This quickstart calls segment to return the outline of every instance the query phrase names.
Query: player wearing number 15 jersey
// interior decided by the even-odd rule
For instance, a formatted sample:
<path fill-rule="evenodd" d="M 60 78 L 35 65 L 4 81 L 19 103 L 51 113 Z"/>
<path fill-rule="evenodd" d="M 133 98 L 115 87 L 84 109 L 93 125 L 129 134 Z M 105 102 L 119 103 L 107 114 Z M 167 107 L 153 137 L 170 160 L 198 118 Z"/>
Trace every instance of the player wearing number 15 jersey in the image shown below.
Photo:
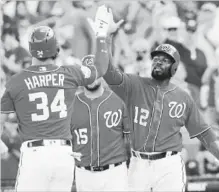
<path fill-rule="evenodd" d="M 130 134 L 129 121 L 125 105 L 121 99 L 117 95 L 107 88 L 104 87 L 103 80 L 104 79 L 100 78 L 93 83 L 84 87 L 84 91 L 81 93 L 76 95 L 74 102 L 74 108 L 78 110 L 73 110 L 72 119 L 72 124 L 71 128 L 73 137 L 73 151 L 81 155 L 81 161 L 76 160 L 75 178 L 77 191 L 121 191 L 127 191 L 128 179 L 126 161 L 130 153 L 129 132 Z M 91 61 L 95 57 L 92 55 L 88 55 L 82 59 L 83 63 L 87 60 Z"/>
<path fill-rule="evenodd" d="M 3 121 L 7 113 L 15 112 L 19 123 L 19 132 L 23 142 L 21 148 L 21 156 L 16 184 L 16 191 L 70 191 L 73 179 L 74 163 L 74 159 L 72 156 L 72 151 L 70 127 L 70 122 L 72 110 L 72 105 L 74 98 L 75 92 L 78 86 L 84 86 L 93 82 L 97 76 L 96 70 L 94 66 L 60 66 L 55 65 L 55 60 L 58 54 L 59 50 L 54 32 L 51 28 L 45 26 L 41 26 L 34 29 L 29 38 L 29 46 L 32 57 L 32 64 L 29 68 L 25 69 L 20 73 L 13 76 L 7 84 L 5 92 L 1 100 L 1 116 Z"/>

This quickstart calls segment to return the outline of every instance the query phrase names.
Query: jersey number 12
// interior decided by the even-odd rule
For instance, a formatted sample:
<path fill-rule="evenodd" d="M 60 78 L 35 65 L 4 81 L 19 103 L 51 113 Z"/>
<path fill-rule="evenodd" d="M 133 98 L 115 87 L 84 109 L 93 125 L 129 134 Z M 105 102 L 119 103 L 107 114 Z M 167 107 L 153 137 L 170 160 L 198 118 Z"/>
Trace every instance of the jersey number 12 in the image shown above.
<path fill-rule="evenodd" d="M 50 115 L 49 108 L 51 109 L 51 112 L 59 112 L 59 118 L 63 118 L 67 117 L 67 107 L 64 101 L 65 100 L 64 89 L 59 89 L 56 94 L 50 106 L 48 106 L 48 98 L 46 93 L 45 92 L 41 92 L 33 93 L 29 94 L 29 101 L 32 102 L 36 100 L 37 99 L 41 99 L 41 103 L 36 104 L 37 111 L 38 110 L 42 110 L 42 114 L 32 113 L 31 116 L 32 121 L 41 121 L 46 120 L 48 119 Z"/>
<path fill-rule="evenodd" d="M 137 123 L 141 125 L 146 127 L 147 123 L 147 120 L 149 116 L 149 111 L 147 109 L 141 108 L 139 110 L 139 107 L 135 106 L 135 112 L 134 123 Z"/>

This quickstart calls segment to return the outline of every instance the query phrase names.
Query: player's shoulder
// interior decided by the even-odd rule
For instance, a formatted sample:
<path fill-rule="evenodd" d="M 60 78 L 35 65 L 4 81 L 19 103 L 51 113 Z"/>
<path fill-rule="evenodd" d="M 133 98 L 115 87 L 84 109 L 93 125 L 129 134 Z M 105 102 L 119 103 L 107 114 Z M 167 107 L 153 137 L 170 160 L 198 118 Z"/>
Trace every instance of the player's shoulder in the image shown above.
<path fill-rule="evenodd" d="M 151 84 L 152 80 L 152 78 L 148 77 L 144 77 L 138 76 L 139 78 L 138 79 L 143 82 L 145 83 L 143 84 Z"/>
<path fill-rule="evenodd" d="M 181 87 L 175 84 L 171 83 L 173 86 L 174 88 L 175 86 L 174 91 L 176 93 L 177 97 L 181 97 L 179 98 L 184 99 L 184 101 L 191 102 L 192 100 L 192 98 L 189 91 L 187 87 Z"/>
<path fill-rule="evenodd" d="M 109 88 L 106 88 L 105 91 L 106 92 L 109 94 L 112 99 L 116 99 L 121 100 L 119 96 Z"/>
<path fill-rule="evenodd" d="M 113 102 L 118 103 L 122 103 L 120 104 L 125 105 L 124 101 L 114 92 L 109 88 L 108 88 L 104 91 L 108 92 L 109 96 L 109 97 Z"/>
<path fill-rule="evenodd" d="M 150 78 L 144 77 L 142 77 L 138 75 L 134 74 L 130 74 L 124 73 L 124 76 L 130 80 L 131 81 L 133 82 L 131 83 L 137 86 L 139 83 L 139 85 L 143 83 L 144 84 L 149 84 L 150 80 Z"/>
<path fill-rule="evenodd" d="M 84 91 L 83 90 L 79 90 L 79 88 L 75 94 L 75 98 L 77 99 L 83 96 L 84 96 Z"/>
<path fill-rule="evenodd" d="M 80 69 L 80 66 L 75 64 L 73 65 L 66 65 L 60 66 L 59 70 L 57 71 L 65 73 L 66 74 L 71 74 L 75 72 L 79 69 Z"/>
<path fill-rule="evenodd" d="M 7 89 L 9 89 L 14 87 L 18 87 L 21 82 L 23 82 L 24 76 L 25 76 L 24 71 L 20 71 L 22 72 L 19 72 L 11 76 L 9 80 L 7 81 L 6 85 Z"/>

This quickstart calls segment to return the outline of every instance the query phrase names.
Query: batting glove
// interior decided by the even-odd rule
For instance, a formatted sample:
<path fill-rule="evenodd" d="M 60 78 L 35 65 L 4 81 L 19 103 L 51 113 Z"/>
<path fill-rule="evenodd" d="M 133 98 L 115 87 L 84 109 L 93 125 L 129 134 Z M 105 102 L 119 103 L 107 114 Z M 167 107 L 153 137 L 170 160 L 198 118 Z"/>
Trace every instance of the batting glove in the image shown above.
<path fill-rule="evenodd" d="M 112 34 L 116 32 L 121 26 L 124 22 L 124 20 L 120 20 L 119 22 L 115 23 L 113 17 L 112 10 L 104 5 L 103 5 L 98 8 L 96 13 L 95 22 L 96 36 L 99 37 L 105 37 L 109 34 Z"/>
<path fill-rule="evenodd" d="M 101 5 L 103 6 L 98 7 L 95 18 L 95 22 L 96 36 L 99 37 L 105 37 L 107 36 L 110 25 L 112 15 L 109 11 L 109 10 L 105 5 Z"/>

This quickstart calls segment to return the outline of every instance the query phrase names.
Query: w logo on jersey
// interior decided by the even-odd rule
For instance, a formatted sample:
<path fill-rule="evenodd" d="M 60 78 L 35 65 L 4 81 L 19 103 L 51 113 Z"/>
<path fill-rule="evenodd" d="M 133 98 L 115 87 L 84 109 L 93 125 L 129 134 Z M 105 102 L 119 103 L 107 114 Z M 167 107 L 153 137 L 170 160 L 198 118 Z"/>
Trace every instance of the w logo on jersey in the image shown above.
<path fill-rule="evenodd" d="M 109 111 L 105 113 L 104 112 L 104 117 L 106 120 L 106 126 L 109 128 L 115 127 L 118 126 L 118 125 L 120 122 L 122 118 L 122 113 L 121 109 L 118 109 L 118 113 L 117 111 L 115 112 Z"/>
<path fill-rule="evenodd" d="M 178 103 L 174 101 L 173 101 L 171 102 L 170 102 L 168 106 L 170 107 L 169 114 L 170 117 L 173 118 L 181 118 L 184 114 L 186 108 L 186 104 L 184 102 L 182 103 Z"/>

